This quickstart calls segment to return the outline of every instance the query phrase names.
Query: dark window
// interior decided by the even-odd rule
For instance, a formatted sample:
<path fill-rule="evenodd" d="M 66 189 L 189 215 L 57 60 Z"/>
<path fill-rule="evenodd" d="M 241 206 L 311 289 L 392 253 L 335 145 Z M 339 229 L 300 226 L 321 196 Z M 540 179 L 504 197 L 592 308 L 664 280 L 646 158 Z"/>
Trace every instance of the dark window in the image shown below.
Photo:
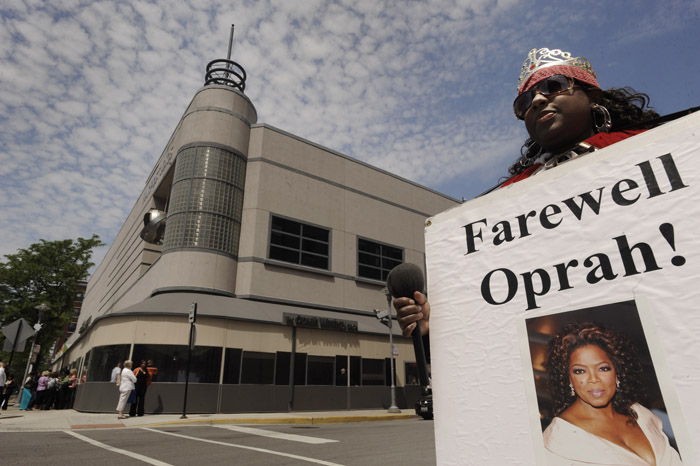
<path fill-rule="evenodd" d="M 134 368 L 139 366 L 141 360 L 153 360 L 153 365 L 158 371 L 157 375 L 153 378 L 153 382 L 185 382 L 187 371 L 188 346 L 184 345 L 157 345 L 135 344 L 132 357 Z M 198 346 L 192 351 L 192 358 L 190 362 L 189 383 L 219 383 L 219 379 L 221 367 L 222 348 L 218 347 Z"/>
<path fill-rule="evenodd" d="M 305 266 L 329 270 L 329 230 L 272 215 L 269 258 Z"/>
<path fill-rule="evenodd" d="M 406 361 L 405 366 L 405 385 L 419 385 L 419 378 L 418 374 L 417 365 L 415 362 L 410 363 Z"/>
<path fill-rule="evenodd" d="M 275 353 L 254 352 L 244 351 L 242 364 L 241 379 L 241 384 L 272 384 L 274 379 Z"/>
<path fill-rule="evenodd" d="M 90 352 L 90 358 L 88 366 L 87 382 L 108 382 L 111 378 L 111 373 L 114 368 L 128 358 L 130 347 L 127 343 L 122 345 L 102 346 L 94 347 Z"/>
<path fill-rule="evenodd" d="M 379 243 L 358 237 L 358 276 L 385 282 L 389 273 L 394 267 L 403 263 L 403 250 L 399 248 Z"/>
<path fill-rule="evenodd" d="M 385 363 L 383 359 L 376 359 L 362 358 L 362 385 L 385 385 Z"/>
<path fill-rule="evenodd" d="M 225 353 L 223 384 L 239 384 L 240 380 L 241 362 L 242 350 L 237 348 L 226 348 Z"/>
<path fill-rule="evenodd" d="M 308 364 L 307 385 L 334 385 L 334 357 L 316 356 L 308 356 Z"/>
<path fill-rule="evenodd" d="M 288 385 L 289 383 L 291 352 L 277 352 L 277 356 L 275 372 L 275 385 Z M 294 385 L 305 385 L 306 381 L 306 359 L 307 355 L 304 353 L 295 353 L 294 375 Z"/>
<path fill-rule="evenodd" d="M 361 384 L 362 364 L 362 360 L 360 356 L 350 356 L 350 386 L 360 386 Z"/>
<path fill-rule="evenodd" d="M 335 384 L 338 386 L 348 386 L 348 357 L 343 355 L 344 356 L 338 355 L 335 362 L 336 366 L 336 377 Z"/>

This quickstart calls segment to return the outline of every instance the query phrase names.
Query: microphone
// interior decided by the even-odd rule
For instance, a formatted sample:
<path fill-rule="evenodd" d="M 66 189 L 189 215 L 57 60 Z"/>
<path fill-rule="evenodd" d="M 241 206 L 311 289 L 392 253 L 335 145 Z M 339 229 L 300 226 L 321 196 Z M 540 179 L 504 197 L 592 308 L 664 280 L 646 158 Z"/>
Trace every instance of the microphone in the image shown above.
<path fill-rule="evenodd" d="M 413 300 L 415 290 L 425 294 L 425 280 L 421 269 L 417 265 L 410 263 L 402 263 L 390 271 L 387 278 L 387 289 L 393 298 L 407 297 Z M 430 383 L 428 373 L 424 346 L 421 331 L 420 321 L 416 321 L 416 326 L 411 334 L 415 353 L 419 379 L 425 391 Z"/>

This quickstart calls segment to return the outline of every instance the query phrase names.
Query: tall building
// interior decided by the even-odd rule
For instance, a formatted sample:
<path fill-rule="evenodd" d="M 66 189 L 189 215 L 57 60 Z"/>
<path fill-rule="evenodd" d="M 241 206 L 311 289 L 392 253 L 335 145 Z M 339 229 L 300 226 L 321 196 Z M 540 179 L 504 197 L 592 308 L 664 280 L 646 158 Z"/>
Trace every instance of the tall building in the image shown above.
<path fill-rule="evenodd" d="M 76 334 L 67 342 L 65 352 L 55 360 L 56 367 L 76 367 L 87 377 L 77 390 L 75 409 L 90 411 L 114 411 L 117 393 L 109 378 L 116 363 L 125 360 L 152 360 L 158 371 L 146 396 L 146 413 L 182 411 L 184 384 L 189 366 L 188 412 L 225 412 L 388 408 L 391 376 L 388 330 L 376 319 L 373 309 L 386 309 L 385 282 L 388 272 L 403 261 L 424 265 L 424 219 L 457 204 L 456 200 L 289 133 L 257 121 L 256 109 L 244 93 L 247 73 L 232 60 L 216 60 L 207 66 L 205 85 L 197 91 L 170 138 L 137 201 L 105 257 L 89 282 Z M 398 406 L 410 406 L 420 395 L 411 340 L 401 336 L 397 325 L 393 327 Z M 187 365 L 190 324 L 188 320 L 192 303 L 197 304 L 196 337 L 191 362 Z"/>

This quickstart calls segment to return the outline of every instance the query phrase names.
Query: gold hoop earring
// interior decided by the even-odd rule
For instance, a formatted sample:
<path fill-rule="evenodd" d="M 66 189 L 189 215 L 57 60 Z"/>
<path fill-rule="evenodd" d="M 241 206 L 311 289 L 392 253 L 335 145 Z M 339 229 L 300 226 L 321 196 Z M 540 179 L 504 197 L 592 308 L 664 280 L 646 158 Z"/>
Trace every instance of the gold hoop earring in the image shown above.
<path fill-rule="evenodd" d="M 612 126 L 612 122 L 610 114 L 608 110 L 603 106 L 595 103 L 592 107 L 592 116 L 594 125 L 597 133 L 609 133 Z M 599 124 L 598 119 L 598 115 L 602 115 L 602 123 Z"/>

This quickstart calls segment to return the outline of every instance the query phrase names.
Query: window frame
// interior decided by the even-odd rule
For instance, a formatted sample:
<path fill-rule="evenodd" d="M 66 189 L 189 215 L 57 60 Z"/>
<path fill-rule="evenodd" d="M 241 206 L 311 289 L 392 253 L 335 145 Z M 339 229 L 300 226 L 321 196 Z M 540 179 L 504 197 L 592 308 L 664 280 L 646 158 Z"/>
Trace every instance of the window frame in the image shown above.
<path fill-rule="evenodd" d="M 321 271 L 331 271 L 332 229 L 327 227 L 272 213 L 270 213 L 269 222 L 267 250 L 267 259 L 281 264 Z M 292 222 L 296 224 L 300 227 L 300 234 L 296 234 L 273 228 L 273 223 L 276 218 L 286 222 Z M 287 245 L 273 243 L 273 233 L 277 233 L 289 237 L 298 238 L 299 242 L 298 248 L 291 247 Z M 277 248 L 281 250 L 297 252 L 298 256 L 297 262 L 278 257 L 273 257 L 273 248 Z M 309 235 L 304 236 L 304 227 L 308 227 L 324 231 L 327 235 L 327 241 L 320 240 Z M 315 265 L 307 264 L 303 263 L 304 255 L 326 259 L 326 268 Z M 327 246 L 327 252 L 325 255 L 314 251 L 304 249 L 304 241 L 314 244 L 321 244 Z"/>
<path fill-rule="evenodd" d="M 386 243 L 359 236 L 358 236 L 356 241 L 357 249 L 357 269 L 356 274 L 358 278 L 365 280 L 370 280 L 380 282 L 386 282 L 386 277 L 393 268 L 405 262 L 405 248 L 400 247 Z M 386 256 L 384 253 L 384 248 L 392 248 L 401 253 L 401 259 L 399 263 L 390 268 L 385 268 L 383 264 L 385 259 L 395 261 L 397 260 L 392 257 Z M 379 246 L 380 250 L 379 256 L 375 253 L 361 250 L 360 246 L 361 240 Z M 379 267 L 368 264 L 363 264 L 360 259 L 362 253 L 379 258 Z M 366 276 L 361 274 L 361 267 L 367 267 L 375 270 L 379 270 L 380 278 Z"/>

